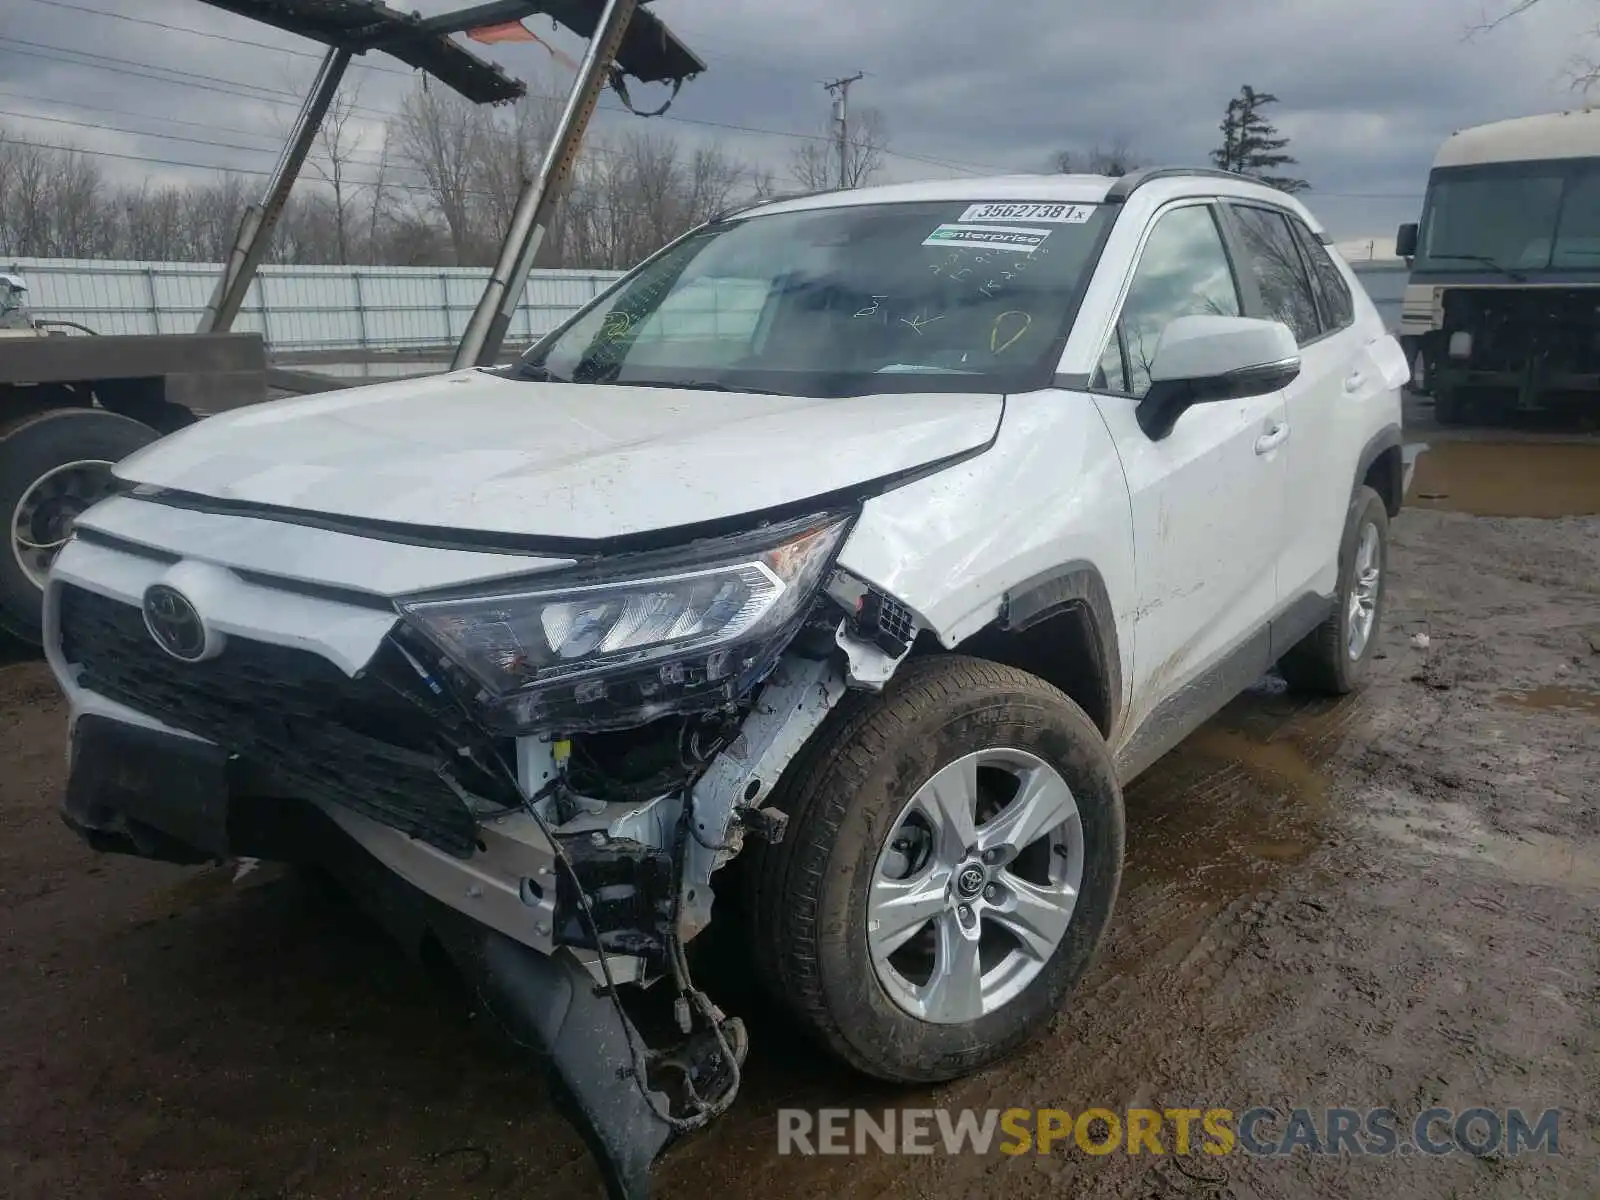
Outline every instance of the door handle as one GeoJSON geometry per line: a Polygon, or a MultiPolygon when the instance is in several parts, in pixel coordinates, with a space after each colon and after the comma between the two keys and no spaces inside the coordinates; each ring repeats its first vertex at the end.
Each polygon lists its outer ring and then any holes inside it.
{"type": "Polygon", "coordinates": [[[1343,388],[1346,393],[1353,393],[1361,389],[1365,383],[1365,377],[1363,373],[1359,371],[1355,371],[1346,377],[1343,384],[1343,388]]]}
{"type": "Polygon", "coordinates": [[[1257,439],[1254,445],[1256,455],[1264,455],[1271,452],[1287,440],[1290,431],[1289,426],[1286,422],[1279,422],[1257,439]]]}

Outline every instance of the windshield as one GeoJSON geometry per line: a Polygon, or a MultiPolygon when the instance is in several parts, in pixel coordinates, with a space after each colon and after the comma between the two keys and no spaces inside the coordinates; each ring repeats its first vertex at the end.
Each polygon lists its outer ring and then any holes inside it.
{"type": "Polygon", "coordinates": [[[1600,160],[1586,159],[1435,170],[1430,181],[1415,267],[1423,271],[1525,273],[1557,269],[1600,270],[1600,160]]]}
{"type": "Polygon", "coordinates": [[[961,201],[825,208],[737,220],[696,231],[657,255],[526,354],[517,375],[577,382],[673,386],[828,396],[915,390],[1010,391],[1045,385],[1051,375],[1111,213],[1105,206],[1046,203],[977,204],[961,201]]]}

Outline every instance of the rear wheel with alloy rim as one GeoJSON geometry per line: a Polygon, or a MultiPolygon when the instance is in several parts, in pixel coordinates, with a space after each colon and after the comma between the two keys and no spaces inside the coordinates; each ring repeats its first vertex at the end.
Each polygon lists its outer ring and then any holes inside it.
{"type": "Polygon", "coordinates": [[[755,956],[770,990],[827,1046],[862,1072],[894,1081],[933,1081],[965,1075],[1013,1051],[1041,1031],[1087,968],[1111,913],[1120,877],[1123,841],[1122,803],[1110,756],[1100,731],[1070,699],[1034,676],[984,661],[942,655],[906,664],[879,697],[850,697],[786,773],[773,799],[792,818],[784,842],[748,856],[755,956]]]}
{"type": "Polygon", "coordinates": [[[1359,686],[1372,660],[1381,630],[1387,580],[1388,513],[1381,497],[1370,487],[1361,486],[1352,498],[1339,556],[1338,593],[1333,611],[1319,627],[1284,655],[1278,666],[1287,683],[1300,691],[1342,696],[1359,686]]]}

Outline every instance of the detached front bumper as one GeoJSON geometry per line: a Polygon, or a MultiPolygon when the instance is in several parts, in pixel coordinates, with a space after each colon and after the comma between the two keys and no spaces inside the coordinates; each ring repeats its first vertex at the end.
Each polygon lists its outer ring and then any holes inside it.
{"type": "MultiPolygon", "coordinates": [[[[596,955],[551,944],[555,874],[552,853],[485,830],[487,849],[468,863],[457,862],[395,831],[334,807],[256,796],[242,788],[238,762],[213,745],[94,713],[74,720],[64,820],[96,849],[183,863],[246,855],[313,864],[329,869],[410,953],[420,954],[426,941],[439,945],[502,1032],[542,1062],[561,1109],[589,1144],[613,1198],[632,1200],[649,1195],[650,1166],[677,1135],[666,1096],[641,1088],[634,1071],[645,1060],[639,1033],[596,980],[596,955]],[[542,896],[511,885],[508,874],[547,880],[542,896]],[[543,948],[527,945],[529,928],[538,931],[543,948]]],[[[613,978],[627,960],[613,961],[613,978]]]]}
{"type": "MultiPolygon", "coordinates": [[[[494,1025],[546,1067],[557,1102],[591,1147],[613,1198],[647,1196],[649,1166],[678,1133],[667,1100],[637,1076],[645,1053],[639,1033],[600,982],[605,973],[593,948],[560,944],[563,892],[554,848],[529,814],[501,807],[481,812],[437,772],[437,757],[408,752],[404,711],[383,706],[380,680],[340,669],[337,640],[303,650],[306,633],[336,640],[372,623],[374,614],[319,597],[279,593],[276,620],[311,619],[278,642],[230,631],[226,654],[211,662],[183,663],[162,654],[145,629],[136,598],[169,564],[120,547],[75,544],[68,549],[47,601],[47,653],[72,705],[65,821],[95,848],[184,864],[245,856],[325,867],[414,955],[430,943],[442,948],[494,1025]]],[[[259,581],[234,576],[228,612],[270,609],[259,581]]],[[[606,964],[616,984],[640,980],[642,959],[612,952],[606,964]]]]}

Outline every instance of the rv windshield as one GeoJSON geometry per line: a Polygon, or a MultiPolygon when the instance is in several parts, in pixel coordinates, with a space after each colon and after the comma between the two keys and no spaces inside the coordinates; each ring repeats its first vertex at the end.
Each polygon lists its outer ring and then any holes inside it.
{"type": "Polygon", "coordinates": [[[1585,159],[1538,163],[1516,163],[1435,170],[1430,181],[1414,269],[1429,272],[1495,272],[1513,277],[1548,270],[1600,270],[1600,160],[1585,159]]]}
{"type": "Polygon", "coordinates": [[[831,207],[731,220],[696,231],[656,255],[526,354],[514,374],[527,379],[829,396],[895,391],[1011,391],[1044,385],[1051,375],[1111,214],[1105,206],[1063,203],[979,204],[953,201],[831,207]]]}

